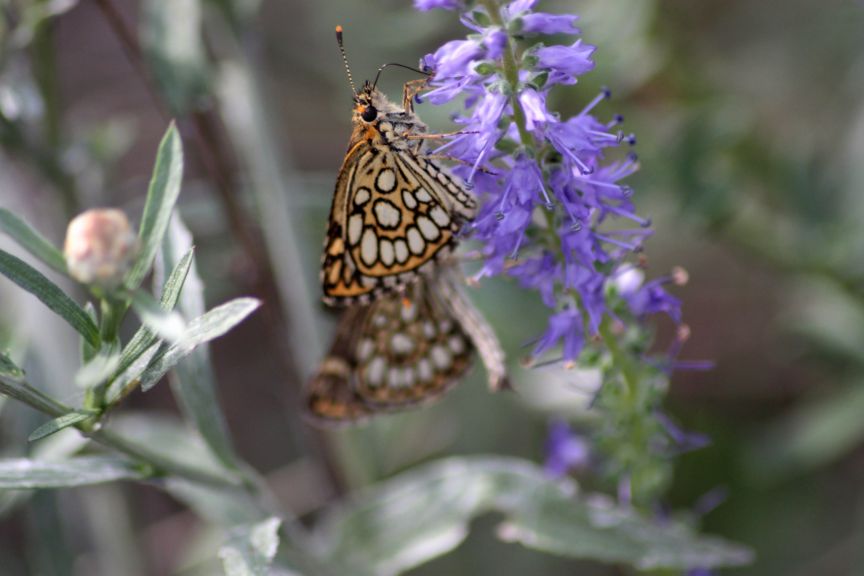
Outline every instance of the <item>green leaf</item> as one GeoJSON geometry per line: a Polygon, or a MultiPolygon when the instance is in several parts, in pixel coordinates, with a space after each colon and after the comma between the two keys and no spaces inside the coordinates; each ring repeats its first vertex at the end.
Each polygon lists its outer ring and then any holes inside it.
{"type": "Polygon", "coordinates": [[[452,550],[465,539],[472,518],[493,511],[504,514],[506,519],[497,532],[500,538],[538,550],[573,558],[628,564],[641,570],[665,568],[678,569],[743,565],[751,561],[752,555],[746,548],[717,539],[700,536],[684,525],[669,521],[661,522],[641,516],[631,509],[618,507],[604,496],[580,494],[572,482],[555,482],[545,476],[542,469],[529,462],[516,459],[491,457],[472,457],[447,459],[409,472],[361,493],[346,504],[334,508],[319,528],[321,555],[359,572],[381,575],[398,574],[452,550]]]}
{"type": "Polygon", "coordinates": [[[20,259],[0,249],[0,272],[19,286],[34,295],[50,309],[65,320],[84,337],[87,343],[95,348],[100,346],[99,329],[84,310],[52,282],[38,271],[20,259]]]}
{"type": "Polygon", "coordinates": [[[69,408],[51,398],[40,391],[31,387],[25,380],[23,371],[18,367],[4,354],[0,352],[0,393],[36,408],[43,412],[53,415],[61,415],[69,411],[69,408]]]}
{"type": "MultiPolygon", "coordinates": [[[[163,310],[169,311],[174,309],[180,296],[193,260],[194,252],[191,248],[179,261],[164,284],[161,299],[161,306],[163,310]]],[[[158,339],[146,326],[142,326],[134,335],[122,352],[121,359],[116,374],[118,375],[131,367],[142,354],[151,349],[158,339]]]]}
{"type": "Polygon", "coordinates": [[[142,390],[147,390],[157,383],[171,368],[188,355],[198,346],[223,335],[253,312],[261,303],[253,298],[238,298],[215,308],[190,322],[187,331],[179,341],[167,348],[164,353],[153,360],[141,377],[141,384],[142,390]]]}
{"type": "Polygon", "coordinates": [[[29,224],[7,209],[0,208],[0,231],[4,232],[17,242],[21,247],[53,269],[63,274],[67,272],[65,260],[61,251],[29,225],[29,224]]]}
{"type": "Polygon", "coordinates": [[[78,4],[78,0],[42,0],[44,1],[23,3],[20,7],[22,11],[17,20],[19,20],[12,36],[12,44],[17,48],[23,48],[30,44],[36,34],[38,29],[44,25],[47,20],[60,15],[74,7],[78,4]]]}
{"type": "Polygon", "coordinates": [[[132,307],[135,311],[144,325],[153,333],[164,340],[176,343],[185,331],[186,325],[181,314],[165,309],[147,293],[139,289],[131,294],[132,307]]]}
{"type": "MultiPolygon", "coordinates": [[[[238,463],[216,392],[216,381],[210,361],[209,346],[202,345],[192,352],[186,360],[176,366],[170,377],[172,391],[182,411],[194,424],[212,450],[227,467],[237,469],[238,463]]],[[[175,261],[192,249],[192,235],[176,213],[172,219],[154,270],[154,280],[158,282],[175,261]]],[[[192,318],[200,316],[205,313],[204,286],[192,261],[178,305],[185,317],[192,318]]]]}
{"type": "Polygon", "coordinates": [[[72,412],[51,420],[40,426],[29,435],[28,441],[35,441],[44,438],[64,429],[83,421],[91,417],[93,413],[85,411],[72,412]]]}
{"type": "Polygon", "coordinates": [[[253,525],[237,528],[233,530],[228,542],[219,549],[219,556],[223,563],[226,576],[269,576],[270,568],[279,546],[279,528],[282,522],[278,518],[273,517],[253,525]]]}
{"type": "Polygon", "coordinates": [[[24,373],[6,354],[0,352],[0,377],[4,377],[17,382],[23,381],[24,373]]]}
{"type": "Polygon", "coordinates": [[[180,191],[183,172],[183,152],[180,137],[174,124],[172,123],[162,140],[159,147],[153,174],[151,179],[139,232],[139,241],[140,249],[134,265],[127,275],[125,285],[131,290],[137,289],[149,271],[163,238],[180,191]]]}
{"type": "Polygon", "coordinates": [[[90,388],[108,381],[117,370],[121,357],[120,345],[118,341],[104,344],[102,348],[87,362],[76,372],[74,379],[75,384],[81,388],[90,388]]]}
{"type": "Polygon", "coordinates": [[[60,461],[41,461],[22,458],[0,460],[0,489],[30,489],[67,487],[89,485],[121,480],[131,480],[142,479],[143,475],[128,462],[114,457],[102,456],[89,456],[60,461]]]}
{"type": "Polygon", "coordinates": [[[861,445],[864,435],[864,385],[856,383],[837,390],[827,396],[806,403],[771,426],[746,454],[746,468],[755,480],[770,483],[825,466],[851,452],[861,445]]]}
{"type": "Polygon", "coordinates": [[[155,77],[174,114],[185,114],[197,106],[209,93],[209,76],[208,63],[202,38],[202,19],[203,13],[200,0],[146,0],[143,5],[141,39],[143,51],[150,61],[155,77]]]}

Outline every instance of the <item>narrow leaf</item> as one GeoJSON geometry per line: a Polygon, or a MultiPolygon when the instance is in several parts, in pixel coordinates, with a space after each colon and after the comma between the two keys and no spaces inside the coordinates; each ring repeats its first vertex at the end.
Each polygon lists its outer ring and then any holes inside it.
{"type": "MultiPolygon", "coordinates": [[[[190,248],[173,269],[170,275],[164,284],[160,301],[163,310],[170,311],[174,309],[180,296],[194,257],[194,250],[190,248]]],[[[124,372],[146,351],[150,349],[158,339],[148,327],[142,326],[133,336],[122,352],[120,363],[117,369],[117,374],[124,372]]]]}
{"type": "Polygon", "coordinates": [[[278,531],[282,521],[274,517],[256,524],[235,529],[227,542],[219,551],[219,556],[223,563],[226,576],[269,576],[270,568],[279,546],[279,538],[278,531]]]}
{"type": "Polygon", "coordinates": [[[150,62],[155,77],[174,114],[185,114],[198,105],[209,93],[208,85],[209,77],[208,63],[201,38],[203,18],[202,0],[174,0],[167,2],[160,0],[146,0],[142,7],[142,26],[141,39],[144,51],[150,62]]]}
{"type": "Polygon", "coordinates": [[[411,471],[362,493],[344,505],[334,508],[319,529],[320,549],[329,561],[363,572],[381,576],[401,573],[454,549],[466,537],[472,517],[493,511],[504,514],[506,519],[497,533],[500,538],[535,549],[568,557],[626,564],[642,569],[683,569],[744,565],[753,558],[746,548],[717,539],[699,536],[688,527],[672,521],[657,521],[640,515],[628,508],[620,508],[603,496],[580,494],[573,483],[553,481],[545,476],[542,469],[529,462],[511,458],[471,457],[448,459],[411,471]]]}
{"type": "Polygon", "coordinates": [[[831,394],[805,403],[774,423],[756,440],[745,454],[746,469],[755,481],[767,483],[775,482],[825,466],[856,450],[864,439],[864,386],[860,381],[836,390],[831,394]]]}
{"type": "Polygon", "coordinates": [[[183,152],[179,135],[174,124],[172,123],[160,144],[140,226],[139,237],[140,250],[135,263],[126,278],[126,286],[131,290],[137,289],[149,271],[163,238],[172,212],[180,192],[183,170],[183,152]]]}
{"type": "Polygon", "coordinates": [[[142,479],[143,475],[128,462],[114,457],[100,456],[80,457],[62,461],[43,461],[20,458],[0,460],[0,489],[30,489],[67,487],[98,484],[112,481],[142,479]]]}
{"type": "Polygon", "coordinates": [[[31,387],[24,378],[24,372],[19,368],[4,354],[0,352],[0,394],[4,395],[36,408],[41,411],[53,415],[60,415],[69,411],[69,408],[54,400],[38,390],[31,387]]]}
{"type": "Polygon", "coordinates": [[[0,351],[0,377],[5,377],[11,380],[19,381],[23,379],[25,373],[5,354],[0,351]]]}
{"type": "Polygon", "coordinates": [[[217,307],[190,322],[186,332],[182,338],[154,360],[141,376],[141,388],[146,391],[154,385],[175,365],[194,350],[199,345],[217,338],[223,335],[243,320],[260,305],[259,301],[251,298],[239,298],[217,307]]]}
{"type": "MultiPolygon", "coordinates": [[[[210,361],[209,345],[201,345],[173,370],[170,377],[172,391],[187,419],[193,422],[206,442],[226,467],[236,469],[238,464],[225,420],[221,410],[216,392],[216,381],[210,361]]],[[[191,250],[193,239],[179,215],[174,214],[154,269],[154,280],[158,282],[173,265],[176,260],[191,250]]],[[[204,287],[193,260],[177,306],[186,318],[200,317],[205,312],[204,287]]],[[[162,293],[167,292],[169,282],[165,281],[166,288],[162,293]]]]}
{"type": "Polygon", "coordinates": [[[132,306],[142,322],[149,330],[162,339],[171,342],[176,342],[182,335],[186,328],[185,322],[180,314],[164,308],[148,294],[140,289],[131,294],[132,306]]]}
{"type": "Polygon", "coordinates": [[[40,426],[29,435],[28,440],[32,442],[46,437],[66,428],[70,427],[91,417],[92,413],[84,411],[76,411],[64,415],[49,421],[40,426]]]}
{"type": "Polygon", "coordinates": [[[84,337],[88,344],[97,349],[100,344],[99,329],[85,311],[57,286],[38,271],[20,259],[0,249],[0,272],[19,286],[34,295],[53,311],[65,320],[84,337]]]}
{"type": "Polygon", "coordinates": [[[21,247],[56,271],[66,274],[66,266],[64,257],[61,251],[34,229],[25,221],[7,209],[0,208],[0,231],[4,232],[17,242],[21,247]]]}
{"type": "Polygon", "coordinates": [[[76,385],[81,388],[89,388],[108,381],[118,368],[121,357],[120,346],[118,341],[103,345],[103,346],[94,357],[84,364],[76,373],[74,379],[76,385]]]}

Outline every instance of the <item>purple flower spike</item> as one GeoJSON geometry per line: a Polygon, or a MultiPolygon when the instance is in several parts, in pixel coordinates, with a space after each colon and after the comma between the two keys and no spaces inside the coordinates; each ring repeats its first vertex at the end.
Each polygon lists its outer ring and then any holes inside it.
{"type": "Polygon", "coordinates": [[[591,455],[590,444],[586,439],[573,433],[568,424],[562,421],[555,421],[550,424],[546,445],[546,459],[544,468],[547,475],[553,478],[560,478],[566,476],[570,471],[581,469],[589,464],[591,455]]]}
{"type": "MultiPolygon", "coordinates": [[[[610,385],[601,387],[595,407],[621,415],[624,429],[604,431],[603,450],[615,461],[623,501],[643,501],[644,494],[629,492],[655,489],[645,478],[655,477],[665,464],[670,447],[679,451],[704,445],[705,438],[685,433],[659,414],[661,394],[641,394],[640,386],[651,386],[677,365],[677,354],[688,332],[681,320],[681,303],[667,288],[682,285],[683,272],[647,281],[635,264],[652,232],[650,219],[638,214],[627,178],[639,169],[635,136],[624,130],[622,115],[599,111],[612,94],[606,88],[592,98],[580,112],[566,119],[550,108],[550,92],[561,85],[572,85],[594,68],[594,47],[577,38],[558,44],[552,34],[578,35],[576,15],[534,12],[536,0],[477,3],[459,19],[470,30],[466,40],[447,42],[420,65],[432,75],[424,99],[436,105],[459,99],[463,109],[452,118],[461,131],[434,150],[456,159],[452,170],[469,184],[480,205],[467,233],[479,246],[483,261],[473,280],[504,274],[537,293],[549,310],[545,331],[536,338],[531,360],[560,358],[567,368],[578,364],[598,370],[610,385]],[[644,324],[648,316],[666,314],[677,324],[679,333],[668,355],[648,355],[651,335],[644,324]],[[638,402],[621,403],[621,387],[638,402]]],[[[587,446],[559,423],[550,432],[547,472],[558,477],[586,458],[587,446]]]]}

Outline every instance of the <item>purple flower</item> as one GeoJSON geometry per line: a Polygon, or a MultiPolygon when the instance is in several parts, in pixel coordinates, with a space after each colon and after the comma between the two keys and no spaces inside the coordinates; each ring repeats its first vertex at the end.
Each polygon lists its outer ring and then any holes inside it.
{"type": "MultiPolygon", "coordinates": [[[[608,460],[602,468],[616,476],[621,502],[644,502],[654,496],[668,470],[669,456],[707,444],[706,437],[682,431],[660,411],[666,376],[679,367],[704,367],[702,363],[678,361],[678,355],[690,332],[681,320],[681,303],[668,289],[683,284],[683,270],[651,280],[631,262],[642,257],[643,244],[652,234],[651,221],[638,213],[627,178],[639,169],[635,136],[622,131],[623,116],[598,112],[611,93],[604,88],[579,113],[565,118],[549,107],[551,91],[562,85],[572,85],[594,68],[594,47],[577,38],[557,45],[550,34],[578,34],[576,15],[533,12],[536,0],[477,3],[459,19],[470,31],[467,39],[448,42],[420,63],[431,76],[425,99],[436,105],[458,99],[463,109],[452,118],[461,131],[431,152],[454,157],[453,170],[467,183],[481,204],[474,219],[464,230],[479,245],[483,263],[473,279],[506,274],[536,293],[548,309],[546,329],[534,339],[531,361],[573,367],[579,362],[601,374],[605,384],[598,389],[592,408],[607,412],[609,425],[599,425],[597,448],[608,460]],[[648,317],[665,313],[677,324],[677,336],[665,354],[653,352],[648,317]]],[[[573,434],[565,423],[555,423],[548,434],[546,471],[556,478],[589,461],[587,440],[573,434]]]]}
{"type": "Polygon", "coordinates": [[[575,362],[584,344],[582,317],[577,309],[571,307],[551,315],[548,322],[548,327],[534,348],[534,355],[539,356],[561,342],[563,349],[563,359],[567,362],[575,362]]]}
{"type": "Polygon", "coordinates": [[[461,3],[460,0],[414,0],[414,7],[419,10],[424,11],[440,8],[440,9],[453,10],[461,7],[461,3]]]}
{"type": "Polygon", "coordinates": [[[710,440],[706,435],[697,433],[689,432],[684,430],[664,413],[658,411],[654,416],[674,443],[674,453],[679,454],[698,450],[710,445],[710,440]]]}
{"type": "Polygon", "coordinates": [[[589,463],[591,455],[590,443],[583,437],[574,434],[567,423],[562,421],[553,421],[550,425],[546,445],[546,458],[544,467],[546,474],[553,478],[560,478],[565,476],[572,470],[577,470],[584,467],[589,463]]]}
{"type": "Polygon", "coordinates": [[[594,63],[591,57],[596,47],[582,43],[580,39],[570,46],[560,46],[540,47],[534,54],[537,58],[537,68],[550,71],[549,84],[576,84],[577,77],[590,71],[594,68],[594,63]]]}
{"type": "Polygon", "coordinates": [[[574,15],[556,15],[544,13],[533,13],[518,17],[514,20],[516,23],[519,35],[534,34],[578,34],[580,31],[575,26],[578,17],[574,15]]]}

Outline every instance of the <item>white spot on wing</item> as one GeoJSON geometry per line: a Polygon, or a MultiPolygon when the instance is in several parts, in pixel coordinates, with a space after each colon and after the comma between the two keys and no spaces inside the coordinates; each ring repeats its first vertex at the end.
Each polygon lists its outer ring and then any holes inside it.
{"type": "Polygon", "coordinates": [[[431,365],[428,359],[422,358],[417,364],[417,371],[420,381],[424,382],[428,382],[432,380],[433,376],[433,370],[431,365]]]}
{"type": "Polygon", "coordinates": [[[426,321],[423,325],[423,333],[426,338],[430,340],[436,337],[436,330],[434,325],[431,321],[426,321]]]}
{"type": "Polygon", "coordinates": [[[348,227],[348,239],[350,245],[356,245],[360,238],[363,226],[363,218],[361,214],[354,214],[349,218],[348,227]]]}
{"type": "Polygon", "coordinates": [[[357,352],[357,358],[360,362],[364,362],[370,358],[374,350],[374,342],[370,339],[367,338],[360,341],[358,345],[357,352]]]}
{"type": "Polygon", "coordinates": [[[392,191],[395,187],[396,179],[394,171],[390,168],[385,168],[379,171],[376,181],[376,186],[379,191],[387,193],[392,191]]]}
{"type": "Polygon", "coordinates": [[[416,223],[422,234],[428,241],[436,241],[440,236],[440,231],[436,225],[426,216],[419,216],[416,221],[416,223]]]}
{"type": "Polygon", "coordinates": [[[451,366],[452,356],[448,349],[440,345],[436,345],[431,348],[430,354],[433,364],[441,371],[447,370],[451,366]]]}
{"type": "Polygon", "coordinates": [[[394,228],[398,226],[401,219],[401,215],[399,211],[391,202],[384,200],[377,200],[374,205],[374,210],[377,221],[380,226],[384,228],[394,228]]]}
{"type": "Polygon", "coordinates": [[[396,367],[391,367],[388,372],[387,383],[389,387],[397,388],[402,386],[401,370],[396,367]]]}
{"type": "Polygon", "coordinates": [[[385,373],[387,368],[387,364],[383,357],[377,356],[369,364],[366,370],[366,379],[370,386],[377,386],[383,383],[385,373]]]}
{"type": "Polygon", "coordinates": [[[385,266],[391,266],[394,262],[395,254],[393,244],[389,239],[383,238],[379,242],[379,247],[380,259],[385,266]]]}
{"type": "Polygon", "coordinates": [[[422,255],[426,248],[425,241],[416,227],[410,227],[407,232],[407,237],[408,245],[412,253],[416,255],[422,255]]]}
{"type": "Polygon", "coordinates": [[[391,338],[390,345],[392,350],[395,354],[406,355],[411,353],[414,349],[414,342],[410,337],[403,333],[395,333],[391,338]]]}
{"type": "Polygon", "coordinates": [[[408,247],[406,243],[403,239],[397,239],[394,244],[395,250],[395,254],[397,262],[402,263],[406,262],[409,256],[409,252],[408,247]]]}
{"type": "Polygon", "coordinates": [[[427,203],[432,201],[432,198],[426,190],[420,187],[414,194],[417,200],[421,202],[427,203]]]}
{"type": "Polygon", "coordinates": [[[362,187],[357,190],[354,197],[354,205],[361,206],[367,202],[370,198],[371,194],[369,188],[362,187]]]}
{"type": "Polygon", "coordinates": [[[360,251],[360,255],[361,259],[366,265],[370,266],[374,265],[377,260],[378,254],[378,240],[373,228],[366,228],[362,236],[360,251]]]}
{"type": "Polygon", "coordinates": [[[429,215],[439,227],[445,227],[449,225],[450,221],[450,218],[444,209],[440,206],[436,205],[429,211],[429,215]]]}
{"type": "Polygon", "coordinates": [[[402,369],[402,380],[405,386],[410,387],[414,385],[415,377],[414,370],[409,366],[402,369]]]}
{"type": "Polygon", "coordinates": [[[452,352],[460,356],[466,349],[464,340],[459,334],[449,337],[448,344],[452,352]]]}
{"type": "Polygon", "coordinates": [[[418,206],[417,201],[411,192],[407,190],[403,190],[402,195],[403,203],[407,208],[412,210],[418,206]]]}
{"type": "Polygon", "coordinates": [[[412,301],[410,304],[402,306],[401,311],[401,317],[404,322],[411,322],[416,316],[417,308],[412,301]]]}

